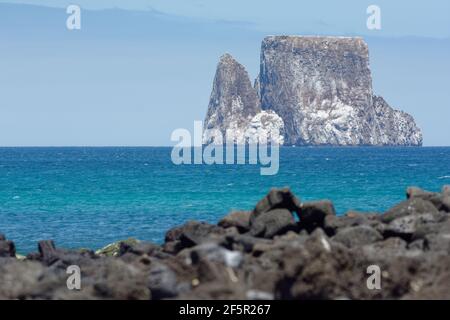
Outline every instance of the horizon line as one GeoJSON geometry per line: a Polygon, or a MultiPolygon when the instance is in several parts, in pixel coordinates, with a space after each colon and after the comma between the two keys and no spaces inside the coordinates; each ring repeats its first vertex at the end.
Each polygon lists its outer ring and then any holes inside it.
{"type": "MultiPolygon", "coordinates": [[[[172,148],[176,145],[18,145],[4,146],[0,145],[0,148],[158,148],[156,147],[172,148]]],[[[339,148],[353,148],[351,147],[360,148],[403,148],[401,147],[410,148],[438,148],[442,147],[445,148],[450,147],[450,145],[426,145],[418,146],[384,145],[281,145],[278,147],[298,148],[313,147],[317,147],[324,148],[322,147],[339,148]]]]}

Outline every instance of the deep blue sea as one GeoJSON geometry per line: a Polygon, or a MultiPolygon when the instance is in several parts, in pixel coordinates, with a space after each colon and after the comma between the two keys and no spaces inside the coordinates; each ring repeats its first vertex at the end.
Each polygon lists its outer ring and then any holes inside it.
{"type": "Polygon", "coordinates": [[[397,202],[402,200],[407,186],[414,185],[437,191],[445,184],[450,184],[450,148],[403,148],[347,147],[343,148],[313,147],[282,147],[280,153],[280,168],[278,174],[273,176],[261,176],[259,165],[173,165],[170,158],[171,148],[160,147],[126,148],[117,147],[81,148],[0,148],[0,231],[16,243],[18,252],[23,253],[36,250],[37,240],[54,239],[57,246],[69,248],[87,247],[95,249],[117,240],[130,237],[157,242],[161,242],[167,229],[193,219],[215,223],[231,209],[249,209],[273,187],[289,186],[302,199],[307,200],[327,198],[333,200],[340,215],[350,209],[382,212],[397,202]]]}

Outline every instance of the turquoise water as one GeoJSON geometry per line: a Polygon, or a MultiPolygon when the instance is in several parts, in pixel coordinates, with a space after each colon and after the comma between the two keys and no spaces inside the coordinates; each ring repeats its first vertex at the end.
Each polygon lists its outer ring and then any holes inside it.
{"type": "Polygon", "coordinates": [[[0,233],[4,233],[15,242],[19,252],[28,252],[36,249],[36,241],[44,239],[53,239],[58,246],[70,248],[84,247],[98,248],[116,240],[131,237],[158,242],[162,240],[167,229],[191,219],[214,222],[232,209],[249,209],[273,187],[290,186],[298,196],[305,200],[327,198],[333,200],[339,213],[343,213],[347,210],[382,211],[404,198],[405,188],[411,184],[437,191],[445,184],[450,184],[450,148],[281,148],[279,173],[274,176],[261,176],[259,165],[173,165],[170,158],[171,148],[150,148],[0,148],[0,233]]]}

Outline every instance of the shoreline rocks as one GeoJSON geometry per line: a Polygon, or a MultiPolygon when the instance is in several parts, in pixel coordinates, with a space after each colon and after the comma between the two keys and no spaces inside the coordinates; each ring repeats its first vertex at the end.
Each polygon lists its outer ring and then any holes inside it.
{"type": "Polygon", "coordinates": [[[51,239],[38,242],[38,252],[28,254],[26,258],[16,258],[14,242],[0,235],[0,299],[277,299],[450,299],[450,224],[449,187],[445,186],[440,193],[429,192],[416,188],[407,188],[407,199],[382,214],[351,212],[337,217],[332,201],[325,200],[304,203],[287,188],[271,190],[255,207],[253,211],[233,211],[214,225],[203,222],[191,221],[167,231],[163,245],[130,239],[114,243],[98,251],[60,249],[51,239]],[[81,290],[67,289],[67,267],[76,265],[81,269],[81,290]],[[381,272],[381,289],[369,290],[367,267],[377,265],[381,272]]]}

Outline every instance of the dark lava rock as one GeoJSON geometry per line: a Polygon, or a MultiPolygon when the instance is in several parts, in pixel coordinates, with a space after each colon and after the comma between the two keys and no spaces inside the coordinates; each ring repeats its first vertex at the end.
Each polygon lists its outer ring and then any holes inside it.
{"type": "Polygon", "coordinates": [[[46,274],[45,266],[35,261],[21,261],[9,258],[8,259],[0,258],[0,299],[30,299],[40,292],[41,296],[46,295],[49,288],[46,286],[50,283],[41,278],[46,274]]]}
{"type": "Polygon", "coordinates": [[[331,246],[324,235],[320,236],[316,234],[315,239],[309,242],[307,246],[295,248],[288,248],[284,253],[284,257],[281,263],[281,269],[282,277],[276,286],[275,295],[276,299],[335,299],[341,297],[346,297],[351,298],[357,294],[352,292],[352,288],[365,288],[361,285],[364,281],[363,267],[358,265],[358,259],[349,250],[342,246],[331,246]]]}
{"type": "Polygon", "coordinates": [[[180,241],[181,247],[185,248],[194,246],[202,243],[209,242],[213,241],[226,233],[225,229],[220,227],[203,222],[190,221],[185,224],[179,227],[173,229],[169,231],[166,235],[166,241],[180,241]]]}
{"type": "Polygon", "coordinates": [[[298,212],[300,205],[300,200],[291,192],[289,188],[285,188],[281,189],[271,189],[269,193],[261,200],[257,204],[250,219],[253,220],[261,214],[275,209],[285,209],[291,212],[298,212]]]}
{"type": "Polygon", "coordinates": [[[231,300],[229,299],[238,300],[242,300],[246,299],[246,294],[244,286],[239,283],[228,282],[220,281],[209,281],[194,287],[192,291],[181,294],[178,298],[184,300],[231,300]]]}
{"type": "Polygon", "coordinates": [[[13,243],[0,236],[0,299],[274,299],[450,299],[450,216],[444,209],[447,193],[431,193],[416,189],[408,189],[408,199],[382,215],[350,212],[343,216],[336,216],[332,203],[328,201],[308,202],[301,206],[289,190],[274,190],[250,213],[231,214],[220,221],[220,226],[191,221],[167,232],[165,244],[161,245],[140,241],[120,241],[95,252],[88,250],[67,250],[56,248],[51,240],[39,242],[39,253],[29,254],[25,260],[15,259],[13,243]],[[66,283],[68,277],[67,266],[79,265],[82,275],[82,290],[68,290],[66,283]],[[377,265],[381,272],[381,290],[369,290],[366,283],[368,276],[367,267],[377,265]],[[296,223],[293,211],[299,215],[300,222],[296,223]]]}
{"type": "Polygon", "coordinates": [[[444,187],[442,193],[431,192],[422,190],[422,189],[415,187],[411,187],[407,189],[407,198],[410,199],[415,198],[419,198],[424,200],[429,201],[435,206],[437,210],[441,211],[450,212],[450,195],[445,193],[445,189],[444,187]]]}
{"type": "Polygon", "coordinates": [[[425,241],[425,249],[431,251],[435,252],[440,251],[445,252],[450,255],[450,219],[448,219],[442,222],[441,222],[434,228],[426,233],[423,238],[425,241]]]}
{"type": "Polygon", "coordinates": [[[292,231],[290,231],[280,236],[276,236],[273,240],[263,242],[261,241],[258,242],[253,246],[251,254],[256,257],[262,256],[269,257],[271,261],[277,260],[276,256],[278,255],[279,251],[288,246],[297,247],[305,245],[305,242],[307,237],[303,235],[299,235],[292,231]]]}
{"type": "Polygon", "coordinates": [[[352,211],[348,211],[345,215],[340,216],[330,215],[325,216],[323,227],[328,236],[332,236],[336,234],[339,230],[345,228],[355,226],[365,225],[373,227],[376,229],[380,223],[378,218],[379,214],[373,213],[364,213],[352,211]]]}
{"type": "Polygon", "coordinates": [[[438,212],[435,206],[431,202],[427,200],[423,200],[422,198],[413,197],[409,199],[400,203],[389,210],[385,213],[380,216],[381,222],[388,223],[392,221],[397,218],[412,215],[416,215],[429,213],[433,214],[438,212]]]}
{"type": "Polygon", "coordinates": [[[339,231],[332,239],[337,242],[339,242],[345,245],[350,248],[358,246],[362,246],[376,242],[382,240],[383,236],[377,231],[371,227],[362,225],[362,226],[349,227],[339,231]]]}
{"type": "Polygon", "coordinates": [[[58,260],[58,253],[55,246],[54,242],[51,240],[41,240],[43,241],[39,241],[38,245],[39,255],[40,253],[40,258],[48,264],[50,265],[51,264],[58,260]]]}
{"type": "Polygon", "coordinates": [[[87,293],[91,292],[95,296],[102,299],[135,300],[147,300],[151,298],[151,293],[146,282],[146,274],[139,266],[127,263],[114,257],[105,257],[105,258],[94,260],[94,263],[80,265],[82,274],[88,275],[82,278],[82,283],[85,287],[81,291],[87,293]]]}
{"type": "Polygon", "coordinates": [[[240,265],[243,259],[243,254],[239,251],[235,251],[229,250],[220,246],[215,243],[206,243],[193,247],[191,250],[191,259],[192,263],[196,264],[201,260],[206,260],[215,262],[220,263],[228,267],[236,268],[240,265]]]}
{"type": "Polygon", "coordinates": [[[165,242],[162,248],[163,252],[170,254],[176,254],[182,250],[183,248],[184,250],[184,246],[181,241],[177,240],[173,241],[165,242]]]}
{"type": "Polygon", "coordinates": [[[407,199],[414,198],[420,198],[425,199],[430,198],[436,196],[437,193],[426,191],[420,188],[416,187],[408,187],[406,193],[407,199]]]}
{"type": "Polygon", "coordinates": [[[448,213],[450,213],[450,194],[448,194],[444,196],[441,201],[442,207],[441,205],[440,209],[448,213]]]}
{"type": "Polygon", "coordinates": [[[165,236],[165,240],[166,244],[168,242],[178,241],[180,239],[181,233],[182,235],[184,225],[182,226],[178,226],[170,229],[166,232],[165,236]]]}
{"type": "Polygon", "coordinates": [[[56,248],[54,242],[51,240],[42,240],[44,241],[39,241],[38,245],[38,249],[40,254],[43,259],[48,258],[56,254],[56,248]]]}
{"type": "Polygon", "coordinates": [[[11,241],[6,240],[4,236],[2,235],[0,235],[0,257],[15,257],[16,253],[15,244],[11,241]]]}
{"type": "Polygon", "coordinates": [[[198,276],[199,283],[214,282],[225,283],[229,282],[229,277],[228,270],[231,270],[221,263],[218,263],[214,261],[204,259],[200,259],[196,264],[198,276]]]}
{"type": "Polygon", "coordinates": [[[169,267],[162,263],[156,262],[152,262],[150,272],[148,278],[148,286],[150,290],[153,299],[157,300],[174,297],[178,295],[178,291],[177,286],[178,286],[177,277],[174,271],[172,271],[169,267]]]}
{"type": "Polygon", "coordinates": [[[327,200],[322,200],[320,201],[314,201],[302,203],[300,209],[299,215],[300,221],[300,226],[310,232],[317,227],[324,228],[324,221],[327,216],[335,216],[336,212],[334,206],[331,201],[327,200]]]}
{"type": "Polygon", "coordinates": [[[219,221],[218,225],[224,228],[236,227],[241,233],[248,231],[250,228],[250,217],[252,213],[251,211],[233,211],[219,221]]]}
{"type": "Polygon", "coordinates": [[[162,250],[161,249],[161,247],[153,243],[147,242],[139,242],[135,244],[125,243],[127,242],[122,242],[120,243],[119,252],[119,256],[121,256],[127,253],[130,253],[138,255],[142,255],[146,254],[150,256],[156,251],[162,250]]]}
{"type": "Polygon", "coordinates": [[[242,234],[237,235],[230,235],[225,238],[225,243],[226,247],[233,250],[237,250],[243,252],[248,253],[252,252],[255,246],[255,245],[263,243],[270,243],[272,242],[268,239],[258,238],[251,236],[247,234],[242,234]]]}
{"type": "Polygon", "coordinates": [[[412,256],[416,255],[417,251],[413,252],[414,248],[407,248],[407,242],[400,238],[396,237],[392,237],[384,240],[375,242],[371,244],[365,245],[361,248],[365,256],[370,260],[378,260],[385,261],[397,256],[412,256]]]}
{"type": "Polygon", "coordinates": [[[295,228],[296,226],[295,220],[293,216],[289,210],[285,209],[273,209],[273,210],[261,213],[251,220],[250,227],[250,234],[256,237],[271,238],[279,234],[284,233],[295,228]]]}
{"type": "MultiPolygon", "coordinates": [[[[68,276],[66,269],[48,265],[42,261],[18,260],[10,260],[6,263],[0,263],[0,297],[10,299],[150,299],[150,292],[146,286],[144,275],[137,267],[124,262],[116,258],[105,258],[97,259],[92,258],[83,260],[75,258],[82,272],[81,285],[81,290],[69,290],[66,283],[68,276]]],[[[73,255],[78,254],[73,251],[73,255]]]]}
{"type": "Polygon", "coordinates": [[[384,230],[383,233],[385,237],[393,237],[391,236],[399,237],[406,240],[406,241],[410,241],[415,233],[426,225],[438,223],[439,219],[438,215],[428,214],[412,215],[406,216],[402,216],[391,221],[384,230]]]}

